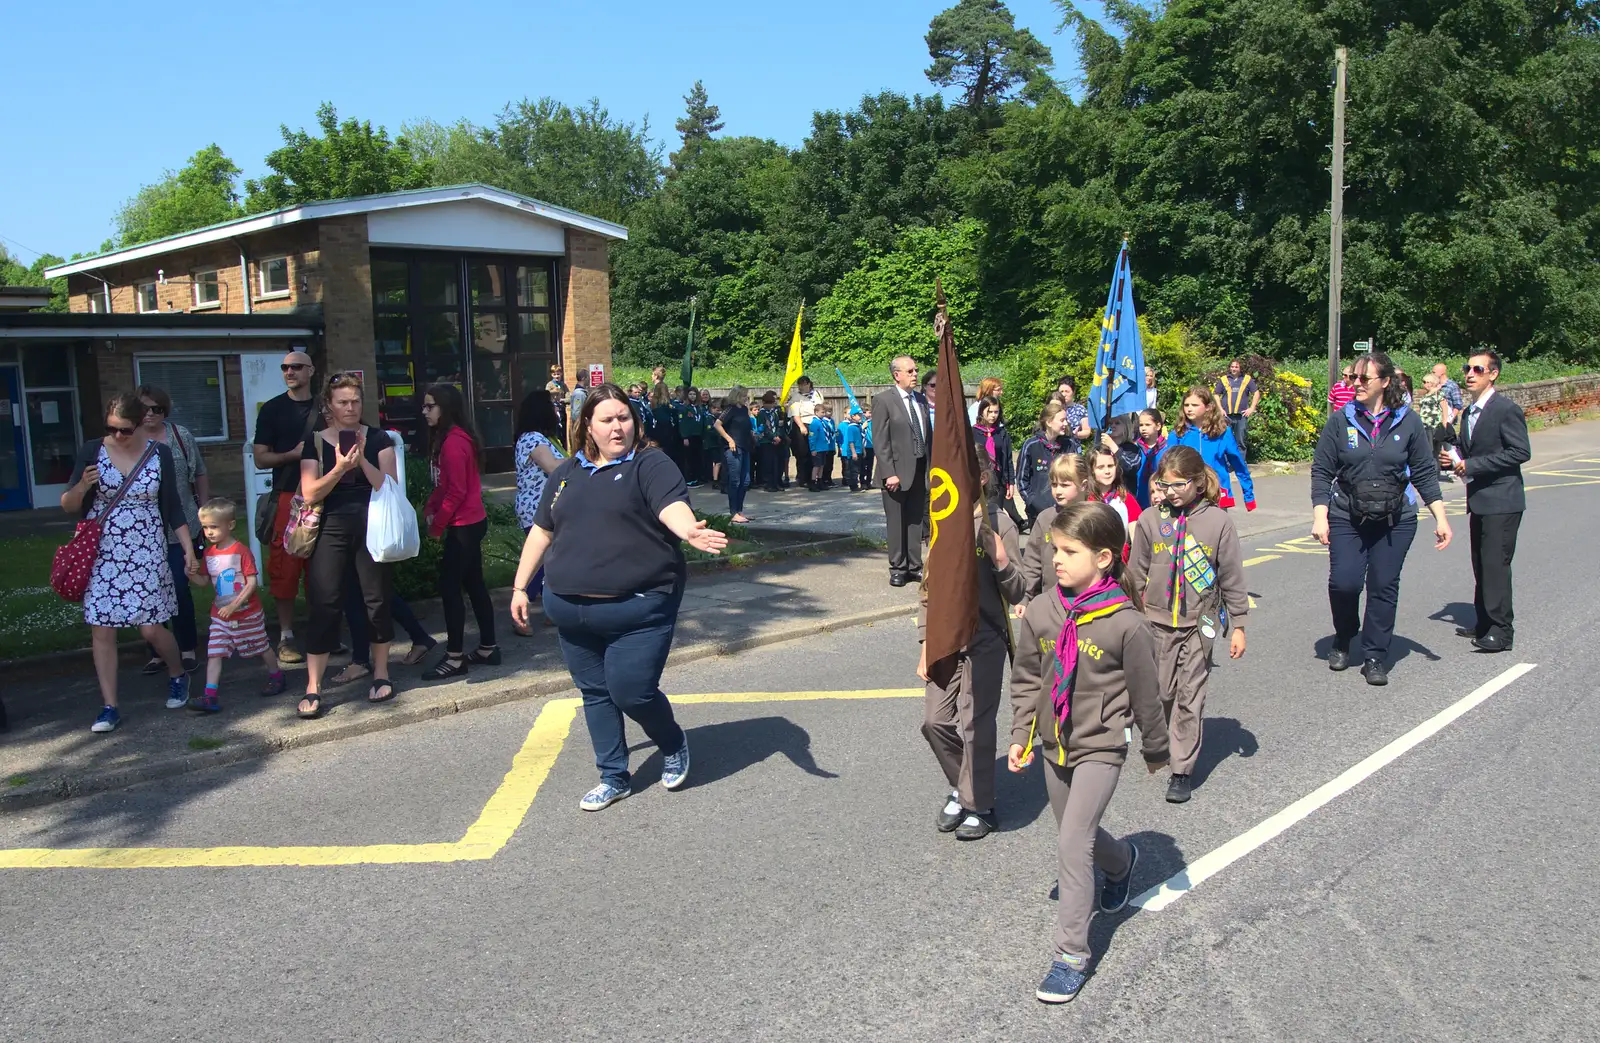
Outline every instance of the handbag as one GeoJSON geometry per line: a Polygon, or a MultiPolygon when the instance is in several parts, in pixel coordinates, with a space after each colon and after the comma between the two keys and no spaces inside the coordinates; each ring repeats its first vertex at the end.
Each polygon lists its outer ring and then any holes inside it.
{"type": "Polygon", "coordinates": [[[153,441],[146,449],[110,501],[106,509],[97,518],[81,520],[77,525],[73,537],[54,553],[49,584],[57,594],[69,602],[81,602],[86,595],[103,531],[102,518],[108,517],[117,507],[126,492],[156,450],[153,441]]]}
{"type": "Polygon", "coordinates": [[[1345,491],[1350,505],[1349,509],[1352,519],[1359,524],[1386,521],[1401,509],[1404,499],[1404,486],[1391,476],[1385,475],[1377,478],[1368,478],[1345,483],[1345,491]]]}
{"type": "MultiPolygon", "coordinates": [[[[270,547],[276,516],[277,491],[269,488],[266,492],[259,494],[256,505],[255,536],[263,548],[270,547]]],[[[302,446],[312,436],[317,418],[317,412],[313,409],[307,419],[300,442],[302,446]]]]}
{"type": "Polygon", "coordinates": [[[297,492],[291,500],[288,520],[283,534],[282,545],[291,556],[303,559],[309,558],[313,552],[319,535],[323,509],[320,503],[309,503],[297,492]]]}

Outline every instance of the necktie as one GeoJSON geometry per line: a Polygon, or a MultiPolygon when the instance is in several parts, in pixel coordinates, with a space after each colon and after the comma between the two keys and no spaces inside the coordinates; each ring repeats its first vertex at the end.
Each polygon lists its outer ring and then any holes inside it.
{"type": "Polygon", "coordinates": [[[1481,405],[1475,404],[1468,409],[1467,430],[1467,436],[1469,440],[1473,437],[1473,433],[1481,411],[1481,405]]]}
{"type": "Polygon", "coordinates": [[[905,398],[911,426],[914,455],[919,458],[925,457],[927,452],[925,434],[923,430],[915,397],[907,391],[905,398]]]}

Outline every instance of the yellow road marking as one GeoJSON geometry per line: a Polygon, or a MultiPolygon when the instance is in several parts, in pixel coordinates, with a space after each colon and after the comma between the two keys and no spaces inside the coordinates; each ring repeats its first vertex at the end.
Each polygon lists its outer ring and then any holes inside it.
{"type": "Polygon", "coordinates": [[[1276,560],[1282,556],[1278,554],[1264,554],[1253,558],[1247,559],[1243,562],[1243,567],[1248,567],[1268,561],[1276,560]]]}
{"type": "MultiPolygon", "coordinates": [[[[331,866],[436,863],[492,859],[509,841],[525,817],[566,742],[582,700],[569,697],[549,700],[542,708],[505,777],[461,840],[454,842],[336,846],[231,846],[176,848],[89,848],[67,849],[29,848],[0,850],[0,869],[84,868],[89,869],[216,868],[284,866],[331,866]]],[[[741,703],[922,697],[923,688],[846,691],[760,692],[701,694],[672,697],[675,704],[741,703]]]]}

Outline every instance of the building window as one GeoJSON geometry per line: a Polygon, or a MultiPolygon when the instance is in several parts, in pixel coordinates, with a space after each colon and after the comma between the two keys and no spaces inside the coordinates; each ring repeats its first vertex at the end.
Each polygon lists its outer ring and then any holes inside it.
{"type": "Polygon", "coordinates": [[[259,279],[259,296],[287,295],[290,290],[288,262],[287,257],[278,257],[264,260],[258,263],[259,279]]]}
{"type": "Polygon", "coordinates": [[[194,302],[196,307],[219,304],[220,300],[220,292],[219,273],[217,269],[196,270],[192,275],[194,290],[194,302]]]}
{"type": "Polygon", "coordinates": [[[153,313],[159,311],[155,281],[137,284],[136,291],[137,309],[139,313],[153,313]]]}
{"type": "Polygon", "coordinates": [[[99,289],[88,294],[88,311],[93,314],[99,314],[104,313],[104,297],[99,289]]]}
{"type": "Polygon", "coordinates": [[[222,441],[228,438],[226,405],[222,358],[218,356],[143,356],[136,358],[136,383],[161,387],[172,398],[173,408],[169,419],[188,428],[199,441],[222,441]]]}

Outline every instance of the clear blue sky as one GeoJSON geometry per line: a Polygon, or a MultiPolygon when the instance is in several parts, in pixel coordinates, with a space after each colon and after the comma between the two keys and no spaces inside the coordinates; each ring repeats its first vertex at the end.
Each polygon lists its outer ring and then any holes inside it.
{"type": "MultiPolygon", "coordinates": [[[[574,104],[597,96],[616,118],[649,121],[653,139],[673,146],[684,93],[702,78],[730,133],[756,135],[799,146],[815,109],[850,108],[865,94],[885,89],[927,94],[925,31],[931,17],[954,0],[819,0],[797,5],[710,0],[673,5],[656,2],[480,4],[279,0],[275,3],[154,6],[86,0],[63,12],[40,3],[9,5],[0,38],[7,99],[0,112],[0,244],[26,264],[41,251],[63,255],[96,249],[112,232],[112,217],[124,200],[214,141],[251,177],[263,174],[262,157],[280,143],[279,124],[312,127],[317,104],[329,99],[341,113],[397,129],[413,119],[488,121],[509,100],[546,95],[574,104]]],[[[1058,79],[1076,76],[1071,37],[1055,31],[1062,16],[1052,0],[1010,0],[1019,25],[1032,29],[1055,53],[1058,79]]]]}

